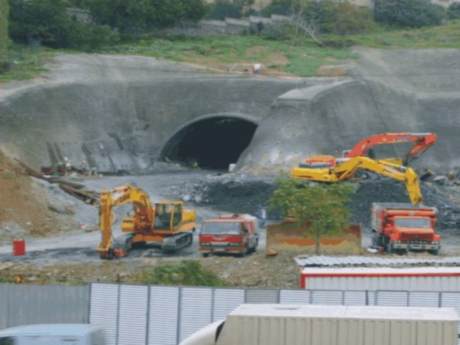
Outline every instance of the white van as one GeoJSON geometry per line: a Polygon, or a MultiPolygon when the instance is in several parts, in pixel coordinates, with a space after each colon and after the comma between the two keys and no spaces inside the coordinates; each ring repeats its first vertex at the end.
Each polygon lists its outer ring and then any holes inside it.
{"type": "Polygon", "coordinates": [[[0,330],[0,345],[106,345],[104,337],[104,333],[101,328],[87,324],[45,324],[41,325],[33,325],[23,326],[0,330]]]}

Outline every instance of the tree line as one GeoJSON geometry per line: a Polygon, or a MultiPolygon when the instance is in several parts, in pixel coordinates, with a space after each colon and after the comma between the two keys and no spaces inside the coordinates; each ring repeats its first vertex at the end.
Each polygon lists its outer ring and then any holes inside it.
{"type": "Polygon", "coordinates": [[[221,19],[228,17],[238,18],[252,14],[266,16],[281,14],[299,18],[315,28],[319,34],[328,33],[343,35],[369,31],[376,23],[399,27],[417,27],[441,24],[444,20],[460,18],[460,3],[454,3],[447,10],[440,6],[432,4],[430,0],[375,0],[375,9],[356,6],[348,2],[332,0],[274,0],[270,5],[258,12],[251,8],[255,0],[217,0],[211,6],[204,0],[29,0],[0,0],[0,67],[5,64],[9,28],[10,38],[15,42],[42,45],[59,48],[75,48],[81,50],[90,50],[128,38],[137,37],[185,22],[195,22],[204,18],[221,19]],[[89,20],[83,20],[68,10],[75,7],[87,11],[89,20]]]}

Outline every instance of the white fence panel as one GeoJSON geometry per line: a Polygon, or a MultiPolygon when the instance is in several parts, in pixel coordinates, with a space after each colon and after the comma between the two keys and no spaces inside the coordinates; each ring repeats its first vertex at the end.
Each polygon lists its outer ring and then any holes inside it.
{"type": "Polygon", "coordinates": [[[181,341],[203,327],[211,323],[212,297],[212,289],[206,288],[183,288],[182,291],[180,311],[181,309],[180,326],[180,339],[181,341]]]}
{"type": "Polygon", "coordinates": [[[147,325],[148,301],[148,286],[140,286],[120,285],[119,312],[118,345],[130,345],[134,344],[139,345],[146,345],[147,325]]]}
{"type": "Polygon", "coordinates": [[[246,301],[244,302],[251,304],[274,304],[279,303],[279,290],[275,289],[249,289],[247,290],[246,291],[246,301]]]}
{"type": "Polygon", "coordinates": [[[93,324],[98,325],[104,328],[106,333],[106,339],[107,345],[118,345],[117,341],[118,335],[118,302],[119,286],[111,284],[92,284],[91,289],[90,316],[90,323],[93,324]]]}
{"type": "Polygon", "coordinates": [[[357,306],[362,306],[366,305],[367,301],[366,291],[345,291],[344,294],[344,305],[357,306]]]}
{"type": "Polygon", "coordinates": [[[178,331],[179,309],[179,288],[175,287],[170,287],[154,286],[150,288],[149,322],[148,331],[149,329],[148,345],[176,345],[178,342],[178,331]]]}
{"type": "Polygon", "coordinates": [[[383,306],[399,306],[403,307],[408,305],[409,301],[409,296],[407,291],[377,291],[376,294],[376,305],[383,306]]]}
{"type": "Polygon", "coordinates": [[[280,303],[283,304],[310,304],[310,291],[306,290],[281,290],[280,293],[280,303]]]}
{"type": "Polygon", "coordinates": [[[244,303],[245,291],[241,289],[217,289],[214,291],[213,312],[213,321],[215,321],[223,319],[238,306],[244,303]]]}
{"type": "Polygon", "coordinates": [[[414,307],[439,307],[440,301],[440,294],[435,292],[410,292],[409,297],[409,306],[414,307]]]}
{"type": "Polygon", "coordinates": [[[312,296],[311,301],[312,299],[312,304],[335,305],[342,305],[343,303],[343,292],[341,291],[333,291],[324,290],[320,291],[311,291],[312,296]]]}

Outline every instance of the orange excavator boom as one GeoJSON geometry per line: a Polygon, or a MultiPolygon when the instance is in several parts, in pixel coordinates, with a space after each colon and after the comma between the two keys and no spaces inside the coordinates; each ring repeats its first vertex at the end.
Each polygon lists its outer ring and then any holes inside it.
{"type": "Polygon", "coordinates": [[[406,164],[418,157],[436,143],[437,139],[437,135],[433,133],[421,133],[401,132],[399,133],[383,133],[370,136],[361,140],[350,150],[346,152],[345,157],[349,158],[361,156],[367,156],[370,150],[374,147],[380,145],[403,143],[412,143],[412,146],[404,158],[404,163],[406,164]]]}

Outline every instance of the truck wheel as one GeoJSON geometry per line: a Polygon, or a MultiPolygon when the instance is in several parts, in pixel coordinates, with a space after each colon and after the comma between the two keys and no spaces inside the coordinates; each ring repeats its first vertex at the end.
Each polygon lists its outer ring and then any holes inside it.
{"type": "Polygon", "coordinates": [[[206,258],[207,257],[209,257],[209,253],[202,253],[202,256],[206,258]]]}
{"type": "Polygon", "coordinates": [[[430,250],[429,253],[433,255],[437,255],[435,256],[439,255],[440,251],[440,249],[433,249],[435,250],[430,250]]]}
{"type": "Polygon", "coordinates": [[[391,254],[395,252],[394,251],[393,245],[391,241],[388,241],[385,246],[385,250],[386,252],[391,254]]]}
{"type": "Polygon", "coordinates": [[[400,250],[399,250],[398,254],[401,255],[407,255],[408,253],[408,249],[402,249],[400,250]]]}

